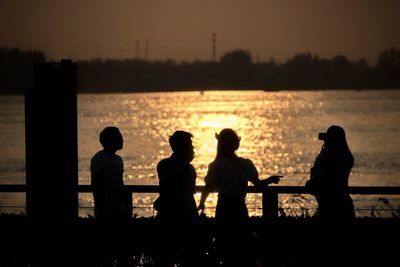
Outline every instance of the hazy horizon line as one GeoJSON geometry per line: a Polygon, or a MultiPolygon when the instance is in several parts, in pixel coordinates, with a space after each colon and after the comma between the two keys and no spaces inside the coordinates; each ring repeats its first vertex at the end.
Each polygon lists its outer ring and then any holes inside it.
{"type": "MultiPolygon", "coordinates": [[[[70,59],[76,61],[127,61],[131,61],[136,60],[141,61],[156,62],[173,61],[177,63],[207,62],[212,62],[213,60],[211,55],[208,57],[189,57],[185,58],[177,56],[176,57],[172,56],[157,57],[151,56],[146,57],[142,56],[137,57],[133,55],[127,56],[107,56],[97,51],[95,52],[93,56],[75,56],[76,53],[66,53],[65,56],[52,56],[49,52],[44,49],[32,48],[26,48],[19,46],[0,46],[0,48],[12,50],[17,49],[23,52],[35,51],[44,53],[47,62],[59,61],[62,59],[70,59]]],[[[342,55],[352,62],[357,62],[363,59],[369,65],[374,65],[378,62],[379,56],[383,51],[391,49],[400,49],[395,46],[391,46],[383,49],[380,53],[377,54],[374,62],[371,62],[364,56],[354,59],[344,53],[338,53],[329,57],[330,56],[322,56],[309,50],[301,51],[295,53],[285,59],[281,60],[276,59],[274,56],[266,57],[260,57],[260,54],[252,51],[251,49],[239,48],[225,51],[218,56],[216,62],[219,62],[221,58],[227,53],[239,50],[248,52],[251,55],[253,63],[264,63],[273,62],[277,64],[283,64],[292,59],[298,55],[304,55],[308,54],[319,59],[324,59],[329,60],[342,55]]]]}

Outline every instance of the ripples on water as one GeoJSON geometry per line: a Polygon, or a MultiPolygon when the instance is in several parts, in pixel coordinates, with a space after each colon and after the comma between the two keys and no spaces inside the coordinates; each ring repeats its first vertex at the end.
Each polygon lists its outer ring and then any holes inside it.
{"type": "MultiPolygon", "coordinates": [[[[88,184],[90,179],[89,164],[91,156],[101,148],[98,142],[98,134],[105,126],[114,125],[120,128],[124,136],[125,141],[123,150],[119,151],[125,162],[125,184],[159,184],[155,169],[157,162],[171,154],[167,138],[176,130],[185,130],[193,133],[196,156],[193,162],[198,174],[197,184],[202,185],[207,166],[215,157],[216,147],[215,133],[226,127],[235,129],[241,137],[241,145],[238,151],[238,155],[252,159],[257,167],[262,178],[277,174],[284,175],[280,185],[303,185],[308,176],[310,167],[322,144],[317,138],[318,132],[324,131],[332,124],[342,125],[346,131],[349,145],[356,159],[356,163],[350,178],[350,185],[400,185],[400,180],[397,176],[400,169],[400,143],[398,139],[400,124],[400,91],[285,91],[275,92],[253,91],[218,91],[194,92],[78,95],[79,184],[88,184]]],[[[24,182],[24,150],[23,97],[0,97],[0,123],[3,129],[0,136],[0,144],[5,152],[0,158],[0,177],[2,183],[24,182]]],[[[155,196],[146,194],[135,198],[135,206],[149,206],[155,196]]],[[[260,197],[251,193],[248,198],[249,207],[259,207],[260,197]]],[[[303,200],[283,195],[281,199],[283,205],[303,200]]],[[[207,206],[215,206],[216,195],[212,195],[207,206]]],[[[83,204],[91,200],[91,196],[87,195],[80,200],[83,204]]],[[[149,215],[150,209],[141,209],[140,213],[149,215]]],[[[258,209],[252,209],[252,214],[259,214],[258,209]]],[[[304,201],[308,203],[313,199],[308,198],[304,201]]],[[[357,203],[358,197],[354,196],[357,203]]]]}

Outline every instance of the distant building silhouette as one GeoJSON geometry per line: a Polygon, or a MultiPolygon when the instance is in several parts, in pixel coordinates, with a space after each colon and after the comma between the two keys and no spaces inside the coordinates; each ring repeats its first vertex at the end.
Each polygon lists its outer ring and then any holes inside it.
{"type": "MultiPolygon", "coordinates": [[[[225,52],[220,49],[217,61],[216,40],[216,33],[212,33],[211,45],[212,51],[205,48],[206,53],[213,53],[205,61],[181,62],[169,58],[166,43],[160,47],[159,61],[151,62],[143,61],[145,51],[140,51],[144,46],[140,47],[139,40],[136,40],[136,59],[117,60],[101,58],[100,47],[95,47],[86,54],[94,59],[77,61],[78,66],[79,92],[127,92],[146,91],[195,90],[219,87],[228,88],[276,90],[283,89],[305,90],[316,89],[395,89],[400,87],[400,53],[400,48],[387,49],[382,52],[376,65],[370,67],[364,58],[353,62],[341,54],[330,59],[325,59],[310,53],[300,53],[283,63],[276,63],[273,58],[266,62],[255,58],[254,63],[249,51],[239,49],[225,52]]],[[[10,49],[0,47],[0,70],[3,74],[0,78],[0,94],[21,94],[25,88],[33,87],[33,64],[37,62],[43,62],[47,59],[43,51],[22,51],[17,48],[10,49]]],[[[146,61],[150,59],[149,42],[148,49],[146,61]]]]}

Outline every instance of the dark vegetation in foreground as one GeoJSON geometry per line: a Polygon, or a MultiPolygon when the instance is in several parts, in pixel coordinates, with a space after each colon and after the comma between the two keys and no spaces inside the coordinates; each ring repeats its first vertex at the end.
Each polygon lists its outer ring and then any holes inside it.
{"type": "MultiPolygon", "coordinates": [[[[297,90],[306,89],[381,89],[400,88],[400,49],[391,48],[382,51],[376,63],[370,66],[363,58],[353,62],[343,55],[338,55],[330,59],[324,59],[310,53],[300,53],[283,63],[277,63],[273,58],[266,62],[254,62],[249,52],[244,50],[235,50],[222,55],[219,61],[207,61],[177,62],[173,60],[151,61],[136,59],[117,60],[113,59],[98,59],[87,61],[77,61],[78,87],[78,93],[100,93],[164,91],[227,89],[297,90]]],[[[34,83],[34,63],[50,61],[43,51],[23,51],[18,48],[0,47],[0,93],[7,94],[22,94],[26,88],[32,88],[34,83]]]]}
{"type": "MultiPolygon", "coordinates": [[[[359,218],[353,223],[347,225],[335,222],[323,223],[311,217],[307,218],[281,217],[274,221],[267,221],[260,217],[252,217],[249,225],[250,239],[246,247],[251,248],[251,257],[257,261],[259,266],[359,266],[370,265],[375,262],[382,266],[387,266],[397,259],[397,242],[400,237],[400,218],[359,218]]],[[[126,249],[133,261],[132,266],[153,266],[154,250],[159,242],[159,227],[153,217],[133,218],[127,225],[114,227],[99,225],[94,218],[80,218],[76,221],[71,223],[64,223],[55,221],[50,218],[40,222],[32,222],[24,215],[5,215],[0,216],[1,246],[0,266],[96,266],[96,251],[101,247],[103,256],[112,257],[112,251],[120,251],[126,249]]],[[[200,222],[195,225],[171,225],[168,229],[189,229],[188,236],[192,238],[192,245],[199,254],[200,266],[218,266],[219,254],[215,247],[214,237],[217,229],[213,218],[202,217],[200,222]]],[[[179,264],[179,247],[177,253],[176,263],[179,264]]],[[[238,229],[231,229],[234,236],[238,229]]]]}

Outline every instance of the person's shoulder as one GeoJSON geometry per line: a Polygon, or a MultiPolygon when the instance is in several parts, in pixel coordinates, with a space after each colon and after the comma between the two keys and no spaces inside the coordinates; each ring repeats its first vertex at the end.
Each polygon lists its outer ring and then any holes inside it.
{"type": "Polygon", "coordinates": [[[171,160],[170,158],[163,158],[165,159],[161,159],[157,164],[157,169],[162,168],[163,168],[169,165],[171,160]]]}
{"type": "Polygon", "coordinates": [[[104,156],[104,152],[102,151],[97,151],[92,157],[90,163],[90,168],[92,172],[97,172],[101,170],[103,168],[105,160],[104,156]]]}
{"type": "Polygon", "coordinates": [[[223,160],[224,159],[216,159],[214,160],[208,164],[209,169],[210,168],[213,168],[214,167],[222,164],[223,160]]]}
{"type": "Polygon", "coordinates": [[[238,157],[238,159],[240,166],[241,166],[249,170],[256,170],[256,169],[255,165],[251,159],[240,157],[238,157]]]}
{"type": "Polygon", "coordinates": [[[115,155],[115,156],[118,160],[123,161],[122,157],[120,155],[116,154],[115,155]]]}
{"type": "Polygon", "coordinates": [[[163,158],[165,159],[161,159],[157,164],[157,165],[161,165],[170,164],[168,163],[172,160],[169,158],[163,158]]]}
{"type": "Polygon", "coordinates": [[[250,159],[242,157],[238,157],[238,161],[242,164],[249,165],[254,165],[253,161],[250,159]]]}
{"type": "Polygon", "coordinates": [[[196,172],[196,171],[195,167],[191,164],[189,164],[189,169],[194,172],[196,172]]]}
{"type": "Polygon", "coordinates": [[[209,164],[208,168],[211,169],[225,169],[229,167],[230,165],[229,161],[227,159],[223,158],[220,158],[216,159],[210,163],[209,164]]]}
{"type": "Polygon", "coordinates": [[[104,158],[104,156],[105,152],[101,150],[97,152],[92,156],[91,161],[94,161],[99,160],[103,158],[104,158]]]}

